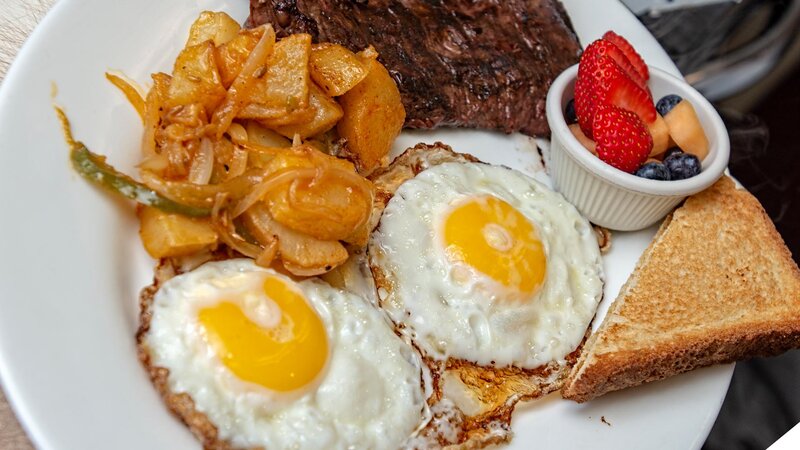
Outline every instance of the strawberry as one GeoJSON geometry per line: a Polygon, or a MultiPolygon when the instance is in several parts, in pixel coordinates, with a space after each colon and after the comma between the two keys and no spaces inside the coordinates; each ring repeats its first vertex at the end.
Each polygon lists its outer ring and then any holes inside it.
{"type": "Polygon", "coordinates": [[[646,80],[640,74],[620,48],[611,42],[602,39],[594,42],[588,46],[584,53],[589,53],[588,58],[604,56],[610,57],[637,85],[644,89],[648,89],[646,80]]]}
{"type": "Polygon", "coordinates": [[[592,46],[581,56],[575,88],[575,108],[579,124],[585,135],[591,138],[593,131],[592,124],[596,108],[600,105],[606,103],[607,92],[612,81],[619,78],[627,79],[625,72],[616,64],[612,58],[598,54],[591,50],[592,46]]]}
{"type": "Polygon", "coordinates": [[[594,114],[596,108],[597,96],[590,78],[578,76],[576,80],[574,96],[576,116],[581,129],[585,135],[591,138],[592,125],[594,114]]]}
{"type": "Polygon", "coordinates": [[[626,39],[612,31],[608,31],[604,34],[602,39],[611,43],[618,47],[631,63],[634,68],[645,82],[649,79],[649,71],[647,66],[640,55],[636,51],[630,43],[626,39]]]}
{"type": "Polygon", "coordinates": [[[605,80],[609,80],[618,76],[628,76],[625,72],[613,58],[607,55],[604,49],[610,47],[600,39],[589,45],[584,52],[580,59],[577,78],[590,78],[601,81],[601,88],[605,87],[605,80]]]}
{"type": "Polygon", "coordinates": [[[654,122],[657,118],[657,114],[653,102],[652,96],[648,90],[643,89],[631,80],[626,78],[619,77],[609,81],[605,99],[607,103],[632,112],[636,113],[643,122],[648,124],[654,122]]]}
{"type": "Polygon", "coordinates": [[[653,145],[653,141],[648,129],[635,113],[610,105],[600,105],[595,113],[593,131],[597,154],[600,159],[612,166],[627,173],[633,173],[646,161],[653,145]]]}

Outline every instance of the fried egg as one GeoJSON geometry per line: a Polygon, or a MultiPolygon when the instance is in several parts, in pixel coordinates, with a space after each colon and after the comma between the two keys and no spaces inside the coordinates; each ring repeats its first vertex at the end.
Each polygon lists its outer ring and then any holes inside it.
{"type": "Polygon", "coordinates": [[[337,290],[318,280],[296,282],[273,271],[256,266],[251,260],[238,259],[210,263],[166,281],[153,296],[151,324],[142,341],[151,365],[168,370],[167,385],[170,392],[190,395],[196,410],[205,415],[217,430],[217,438],[235,447],[294,448],[359,448],[392,449],[401,447],[426,421],[427,408],[422,360],[409,344],[400,339],[385,316],[362,298],[337,290]]]}
{"type": "Polygon", "coordinates": [[[448,162],[431,167],[400,185],[386,206],[377,229],[372,234],[369,248],[370,264],[380,276],[378,294],[379,302],[394,322],[401,325],[428,357],[440,360],[452,359],[469,361],[482,366],[536,368],[552,362],[562,363],[581,344],[602,295],[603,277],[601,256],[592,226],[560,195],[516,170],[479,163],[448,162]]]}

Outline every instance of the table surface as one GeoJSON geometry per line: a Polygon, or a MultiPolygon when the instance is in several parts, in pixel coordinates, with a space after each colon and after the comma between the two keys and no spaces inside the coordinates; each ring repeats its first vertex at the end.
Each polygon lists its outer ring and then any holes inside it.
{"type": "MultiPolygon", "coordinates": [[[[28,35],[56,0],[3,0],[0,4],[0,84],[10,64],[22,44],[28,35]]],[[[0,449],[29,450],[34,448],[17,421],[1,389],[0,392],[0,449]]]]}

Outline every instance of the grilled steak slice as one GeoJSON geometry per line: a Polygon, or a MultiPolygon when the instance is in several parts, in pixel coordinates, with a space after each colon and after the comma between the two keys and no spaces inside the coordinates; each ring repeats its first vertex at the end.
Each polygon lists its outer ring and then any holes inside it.
{"type": "Polygon", "coordinates": [[[549,135],[544,106],[547,91],[553,79],[564,69],[577,62],[581,47],[559,0],[251,0],[251,14],[246,25],[272,24],[280,36],[293,33],[309,33],[317,41],[335,42],[357,51],[371,44],[378,50],[382,61],[398,84],[407,114],[406,126],[418,128],[450,126],[495,129],[507,132],[520,131],[529,135],[549,135]]]}

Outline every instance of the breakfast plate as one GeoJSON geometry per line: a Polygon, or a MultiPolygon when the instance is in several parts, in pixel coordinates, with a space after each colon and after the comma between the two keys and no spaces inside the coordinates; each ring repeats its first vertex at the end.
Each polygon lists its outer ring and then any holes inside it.
{"type": "MultiPolygon", "coordinates": [[[[67,148],[51,106],[53,95],[73,120],[74,133],[124,171],[130,172],[139,156],[141,124],[133,109],[104,78],[105,71],[118,69],[137,81],[146,82],[151,72],[169,69],[183,43],[185,30],[201,10],[224,10],[240,21],[248,15],[246,0],[203,0],[189,1],[123,0],[117,2],[61,0],[28,40],[0,89],[0,161],[7,170],[0,183],[7,196],[0,231],[0,377],[15,411],[37,447],[45,449],[98,448],[198,448],[193,436],[165,408],[136,357],[134,334],[138,325],[138,292],[152,281],[153,261],[146,255],[137,236],[138,223],[129,204],[118,202],[82,181],[69,167],[67,148]]],[[[507,448],[553,447],[586,448],[699,448],[713,424],[728,386],[733,365],[698,370],[650,385],[611,394],[584,405],[561,400],[557,393],[519,407],[513,422],[516,437],[507,448]]],[[[419,142],[441,141],[487,162],[514,167],[550,185],[537,146],[547,161],[547,141],[475,130],[405,131],[394,144],[394,154],[419,142]]],[[[612,0],[590,2],[575,0],[564,2],[583,45],[612,28],[632,41],[650,64],[676,74],[677,70],[649,33],[622,4],[612,0]]],[[[612,250],[604,257],[606,286],[598,317],[602,317],[656,231],[652,228],[636,232],[614,234],[612,250]]]]}

